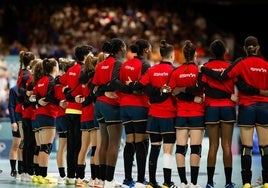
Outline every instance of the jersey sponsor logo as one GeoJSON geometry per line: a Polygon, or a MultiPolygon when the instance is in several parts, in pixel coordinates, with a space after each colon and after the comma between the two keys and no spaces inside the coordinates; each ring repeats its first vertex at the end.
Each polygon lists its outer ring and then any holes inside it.
{"type": "Polygon", "coordinates": [[[265,73],[268,71],[266,69],[262,68],[249,67],[251,68],[249,69],[253,72],[260,72],[265,73]]]}
{"type": "Polygon", "coordinates": [[[166,72],[156,72],[152,75],[156,77],[166,76],[170,75],[166,72]]]}
{"type": "Polygon", "coordinates": [[[72,76],[76,76],[76,72],[69,72],[69,75],[72,76]]]}
{"type": "Polygon", "coordinates": [[[222,72],[226,69],[224,68],[213,68],[212,70],[220,72],[222,72]]]}
{"type": "Polygon", "coordinates": [[[197,77],[197,75],[192,73],[188,73],[190,74],[181,74],[180,73],[179,78],[187,78],[188,77],[193,78],[197,77]]]}
{"type": "Polygon", "coordinates": [[[133,71],[135,68],[131,66],[127,65],[126,64],[125,69],[133,71]]]}
{"type": "Polygon", "coordinates": [[[103,70],[108,69],[109,69],[109,68],[108,64],[107,66],[101,66],[101,69],[105,69],[103,70]]]}
{"type": "Polygon", "coordinates": [[[38,84],[37,87],[43,87],[44,85],[44,83],[40,84],[38,84]]]}

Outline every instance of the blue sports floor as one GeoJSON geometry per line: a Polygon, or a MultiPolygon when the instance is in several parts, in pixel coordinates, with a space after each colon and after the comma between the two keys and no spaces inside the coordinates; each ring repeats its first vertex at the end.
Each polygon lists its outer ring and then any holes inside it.
{"type": "MultiPolygon", "coordinates": [[[[12,188],[35,187],[76,187],[73,185],[43,185],[35,184],[31,183],[17,182],[9,175],[10,173],[9,158],[0,158],[0,167],[3,171],[0,175],[0,188],[12,188]]],[[[232,179],[235,184],[236,188],[242,187],[241,177],[240,172],[241,168],[240,165],[239,144],[239,132],[238,128],[235,128],[233,140],[233,174],[232,179]]],[[[207,179],[206,168],[206,158],[208,150],[208,138],[205,137],[203,141],[202,157],[201,160],[200,171],[198,179],[198,183],[201,187],[205,187],[207,179]]],[[[222,153],[220,146],[217,159],[217,167],[216,165],[214,180],[216,188],[224,188],[225,182],[224,169],[223,171],[222,153]]],[[[253,174],[252,183],[261,175],[261,163],[259,154],[254,154],[252,158],[252,170],[253,174]]],[[[121,147],[115,173],[115,179],[120,182],[122,182],[124,178],[123,159],[123,150],[121,147]]],[[[57,168],[55,157],[55,153],[52,153],[49,164],[48,171],[50,175],[56,178],[58,177],[58,173],[57,168]]],[[[157,179],[160,185],[163,183],[162,162],[162,157],[161,154],[158,163],[157,179]]],[[[180,185],[180,180],[177,172],[175,158],[174,156],[173,161],[173,167],[172,180],[176,185],[180,185]]],[[[186,159],[188,164],[187,169],[187,173],[188,181],[190,180],[189,163],[189,153],[186,159]]],[[[86,168],[86,176],[90,176],[90,168],[88,165],[86,168]]],[[[133,178],[136,179],[136,166],[133,166],[133,178]]],[[[146,174],[148,180],[148,171],[146,174]]]]}

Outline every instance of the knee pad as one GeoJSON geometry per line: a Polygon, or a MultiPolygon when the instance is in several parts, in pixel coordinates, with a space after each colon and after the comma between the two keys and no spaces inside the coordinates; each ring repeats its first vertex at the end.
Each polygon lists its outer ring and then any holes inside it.
{"type": "Polygon", "coordinates": [[[199,145],[193,145],[189,146],[191,147],[191,154],[196,154],[200,157],[201,157],[202,145],[201,144],[199,145]]]}
{"type": "Polygon", "coordinates": [[[52,150],[52,143],[47,143],[49,144],[41,144],[40,151],[42,151],[48,154],[50,154],[52,150]]]}
{"type": "Polygon", "coordinates": [[[40,147],[41,146],[35,146],[34,155],[38,156],[39,155],[40,147]]]}
{"type": "Polygon", "coordinates": [[[184,156],[186,155],[188,148],[188,144],[184,145],[185,146],[181,145],[176,145],[176,154],[180,154],[184,156]]]}
{"type": "Polygon", "coordinates": [[[253,155],[252,154],[252,149],[254,148],[250,146],[242,145],[241,151],[241,155],[244,156],[248,155],[249,156],[253,155]]]}
{"type": "Polygon", "coordinates": [[[259,146],[259,149],[261,156],[267,156],[268,154],[268,146],[259,146]]]}
{"type": "Polygon", "coordinates": [[[172,155],[167,153],[164,153],[163,156],[163,168],[170,169],[172,169],[172,155]]]}
{"type": "Polygon", "coordinates": [[[91,157],[94,157],[96,149],[96,146],[92,146],[92,147],[91,151],[92,149],[91,153],[91,157]]]}

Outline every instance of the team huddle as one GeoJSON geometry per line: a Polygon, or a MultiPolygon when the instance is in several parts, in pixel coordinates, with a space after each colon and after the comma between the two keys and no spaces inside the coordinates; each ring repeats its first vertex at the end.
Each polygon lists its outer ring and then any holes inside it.
{"type": "Polygon", "coordinates": [[[268,118],[268,64],[259,53],[260,46],[256,37],[250,36],[245,39],[244,48],[246,56],[233,62],[225,60],[226,47],[223,41],[219,39],[214,40],[210,45],[209,50],[211,57],[204,65],[196,65],[196,46],[189,40],[185,41],[182,50],[184,63],[176,67],[173,64],[175,58],[174,46],[161,39],[159,46],[161,61],[155,65],[150,64],[152,49],[150,42],[140,38],[128,47],[134,55],[129,59],[124,59],[128,48],[121,38],[114,38],[104,43],[101,52],[96,55],[91,45],[82,45],[74,47],[74,60],[63,58],[56,59],[52,58],[38,59],[30,52],[20,51],[20,67],[17,85],[10,89],[9,109],[11,116],[11,123],[18,123],[18,128],[13,130],[13,137],[20,138],[18,161],[18,170],[16,170],[16,159],[10,159],[11,175],[22,181],[44,184],[55,183],[53,179],[48,176],[48,164],[53,142],[58,133],[58,140],[57,161],[59,177],[56,183],[61,184],[105,188],[121,187],[152,188],[199,188],[198,179],[204,131],[208,131],[209,149],[207,157],[207,183],[206,188],[214,188],[214,175],[218,148],[220,143],[223,150],[224,173],[226,182],[225,188],[233,188],[232,175],[233,166],[232,161],[232,136],[235,123],[239,126],[241,141],[241,173],[243,188],[252,188],[251,156],[253,145],[253,135],[255,128],[257,133],[262,163],[262,180],[263,188],[268,188],[268,118]],[[122,183],[116,181],[114,175],[123,130],[126,136],[123,154],[125,179],[122,183]],[[164,179],[162,185],[158,184],[156,174],[161,147],[163,148],[163,174],[164,179]],[[175,156],[178,174],[181,184],[176,186],[172,180],[172,160],[175,156]],[[86,179],[86,159],[90,150],[90,179],[86,179]],[[186,155],[189,149],[190,180],[186,176],[186,155]],[[134,157],[136,157],[137,169],[137,179],[133,180],[132,171],[134,157]],[[146,163],[148,157],[148,180],[146,180],[146,163]],[[238,114],[235,112],[238,105],[238,114]]]}

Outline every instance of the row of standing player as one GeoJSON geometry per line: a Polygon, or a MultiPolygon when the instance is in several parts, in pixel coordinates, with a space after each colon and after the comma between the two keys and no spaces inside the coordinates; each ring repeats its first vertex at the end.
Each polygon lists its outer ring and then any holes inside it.
{"type": "MultiPolygon", "coordinates": [[[[126,144],[124,150],[125,184],[133,183],[130,166],[133,160],[134,153],[136,153],[138,170],[138,183],[144,184],[145,166],[144,155],[146,158],[148,146],[148,132],[151,143],[151,149],[149,159],[149,186],[158,187],[155,177],[158,157],[162,139],[164,148],[164,186],[171,187],[175,185],[171,182],[171,154],[176,139],[176,159],[182,186],[188,185],[185,173],[185,156],[187,149],[188,136],[190,135],[191,159],[191,186],[197,186],[197,181],[201,151],[201,145],[204,128],[204,119],[207,126],[210,142],[210,148],[208,158],[208,186],[213,187],[213,176],[215,167],[220,125],[222,130],[222,143],[224,151],[224,161],[227,186],[233,186],[231,179],[232,170],[231,147],[233,125],[235,121],[235,106],[234,83],[233,78],[223,82],[216,81],[207,76],[200,76],[198,69],[194,62],[195,52],[195,47],[190,41],[186,41],[183,50],[185,61],[183,65],[173,70],[172,64],[174,56],[173,46],[161,41],[160,52],[162,59],[161,63],[150,68],[145,61],[149,58],[151,47],[147,41],[139,40],[132,47],[137,56],[122,65],[120,60],[125,51],[125,43],[119,39],[112,39],[105,50],[111,54],[103,62],[98,64],[96,70],[92,69],[85,74],[86,79],[80,79],[81,87],[88,84],[92,77],[92,91],[98,98],[91,101],[96,100],[94,108],[95,117],[98,121],[101,138],[100,143],[99,164],[97,170],[99,179],[106,180],[104,186],[111,187],[116,184],[113,178],[118,151],[118,146],[122,132],[121,119],[126,131],[126,144]],[[206,94],[205,103],[201,103],[203,90],[206,94]],[[178,98],[175,102],[179,110],[174,105],[174,95],[178,98]],[[221,117],[220,113],[229,114],[221,117]],[[150,105],[146,102],[149,96],[150,105]],[[114,90],[121,91],[118,95],[114,90]],[[176,116],[176,121],[174,130],[174,120],[176,116]],[[95,72],[94,78],[92,72],[95,72]],[[115,112],[111,114],[106,112],[115,112]]],[[[67,135],[67,146],[68,140],[76,141],[77,145],[67,147],[67,176],[73,183],[75,176],[83,180],[85,163],[79,164],[69,160],[74,153],[79,154],[79,150],[73,153],[74,149],[79,149],[79,139],[80,126],[76,126],[82,113],[76,108],[78,104],[85,104],[87,96],[81,96],[75,82],[79,83],[80,69],[72,69],[67,71],[67,80],[69,88],[64,88],[68,103],[65,113],[69,114],[69,125],[67,122],[67,132],[78,135],[67,135]],[[68,112],[68,105],[73,103],[68,112]],[[68,147],[72,153],[68,155],[68,147]]],[[[214,41],[210,48],[215,58],[205,65],[213,69],[224,70],[228,67],[234,67],[223,61],[223,57],[225,50],[224,44],[220,41],[214,41]]],[[[251,95],[265,94],[264,87],[252,88],[242,73],[237,84],[240,94],[244,92],[251,95]]],[[[254,37],[245,40],[245,49],[249,56],[257,56],[259,46],[254,37]]],[[[242,163],[242,175],[243,185],[251,184],[248,164],[245,168],[242,163]]],[[[247,151],[242,156],[241,160],[249,160],[250,144],[248,138],[245,144],[242,135],[243,150],[247,151]]],[[[238,116],[238,124],[243,132],[245,123],[238,116]]],[[[265,145],[261,142],[262,151],[265,160],[265,145]]],[[[232,64],[243,64],[244,59],[232,64]]],[[[41,151],[51,147],[46,144],[41,151]]],[[[201,68],[206,75],[206,69],[201,68]]],[[[259,122],[251,122],[252,125],[259,122]]],[[[83,58],[77,61],[82,62],[83,58]]]]}

